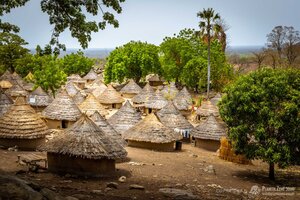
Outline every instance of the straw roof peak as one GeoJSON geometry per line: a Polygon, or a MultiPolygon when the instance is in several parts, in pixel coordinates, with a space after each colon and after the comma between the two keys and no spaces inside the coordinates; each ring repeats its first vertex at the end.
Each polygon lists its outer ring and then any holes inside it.
{"type": "Polygon", "coordinates": [[[51,96],[49,96],[39,85],[39,87],[34,90],[34,91],[29,94],[29,98],[28,99],[30,105],[35,106],[48,106],[53,100],[51,96]]]}
{"type": "Polygon", "coordinates": [[[21,96],[28,96],[28,92],[20,85],[17,83],[12,86],[12,87],[5,91],[5,93],[12,97],[21,96]]]}
{"type": "Polygon", "coordinates": [[[76,95],[77,92],[81,90],[71,81],[69,81],[65,86],[65,88],[68,94],[72,97],[75,95],[76,95]]]}
{"type": "Polygon", "coordinates": [[[93,69],[92,67],[89,72],[83,77],[83,79],[88,80],[93,80],[97,79],[98,75],[97,74],[93,69]]]}
{"type": "Polygon", "coordinates": [[[167,105],[168,102],[164,97],[160,91],[160,90],[157,89],[155,93],[154,93],[146,100],[145,105],[146,108],[158,109],[162,109],[163,107],[167,105]]]}
{"type": "Polygon", "coordinates": [[[210,116],[211,114],[215,116],[219,116],[219,111],[217,107],[210,102],[212,101],[206,101],[202,102],[201,106],[198,108],[196,112],[197,114],[198,115],[206,117],[210,116]]]}
{"type": "Polygon", "coordinates": [[[141,103],[147,102],[146,101],[149,97],[149,95],[150,97],[152,93],[153,95],[154,91],[152,87],[151,87],[149,83],[147,83],[141,91],[141,92],[132,98],[132,102],[140,104],[141,103]]]}
{"type": "Polygon", "coordinates": [[[101,105],[93,94],[89,94],[85,100],[79,105],[80,110],[84,113],[85,113],[89,116],[93,114],[96,110],[97,111],[103,116],[108,115],[108,113],[105,108],[101,105]]]}
{"type": "Polygon", "coordinates": [[[185,86],[176,96],[173,101],[174,103],[174,104],[178,110],[189,110],[193,103],[192,102],[192,97],[191,95],[186,88],[185,86]]]}
{"type": "Polygon", "coordinates": [[[1,80],[0,83],[0,87],[6,89],[8,89],[12,87],[13,86],[9,80],[1,80]]]}
{"type": "Polygon", "coordinates": [[[138,84],[132,79],[128,80],[130,81],[119,91],[123,94],[125,93],[130,94],[137,94],[141,92],[142,90],[138,84]]]}
{"type": "Polygon", "coordinates": [[[106,104],[123,103],[124,101],[124,100],[121,96],[112,86],[112,85],[109,84],[108,86],[98,97],[99,102],[105,104],[106,104]]]}

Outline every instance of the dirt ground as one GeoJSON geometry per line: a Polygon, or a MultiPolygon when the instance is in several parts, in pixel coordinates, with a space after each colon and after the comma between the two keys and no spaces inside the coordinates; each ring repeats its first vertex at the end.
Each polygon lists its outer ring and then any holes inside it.
{"type": "Polygon", "coordinates": [[[27,166],[21,165],[17,163],[17,155],[22,154],[28,154],[31,152],[17,152],[4,150],[0,150],[0,172],[7,174],[16,174],[20,178],[34,182],[43,187],[46,187],[64,196],[71,196],[81,199],[170,199],[158,191],[162,188],[174,188],[187,190],[202,199],[247,199],[251,198],[258,199],[300,199],[300,167],[291,167],[284,170],[280,169],[276,169],[276,181],[273,182],[268,179],[268,165],[259,161],[253,161],[253,165],[241,165],[222,160],[218,158],[216,153],[203,150],[186,143],[182,147],[182,151],[168,152],[157,152],[149,150],[127,147],[128,155],[128,161],[116,164],[117,171],[114,176],[107,178],[92,179],[73,177],[69,175],[60,176],[43,171],[37,173],[27,172],[27,166]],[[250,188],[255,185],[262,187],[298,187],[298,194],[290,196],[269,196],[265,195],[249,196],[250,188]],[[145,190],[130,190],[129,187],[132,183],[144,186],[145,190]],[[106,189],[107,182],[114,182],[118,183],[118,189],[106,189]],[[126,176],[127,178],[125,183],[118,182],[119,176],[126,176]],[[211,173],[206,170],[209,165],[212,165],[215,173],[211,173]]]}

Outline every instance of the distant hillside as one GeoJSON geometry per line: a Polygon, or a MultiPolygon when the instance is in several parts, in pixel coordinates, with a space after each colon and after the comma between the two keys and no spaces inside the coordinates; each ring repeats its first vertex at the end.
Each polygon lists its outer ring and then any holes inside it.
{"type": "Polygon", "coordinates": [[[264,46],[230,46],[226,49],[226,53],[229,54],[240,54],[238,55],[243,54],[251,54],[252,52],[256,52],[261,50],[264,46]]]}

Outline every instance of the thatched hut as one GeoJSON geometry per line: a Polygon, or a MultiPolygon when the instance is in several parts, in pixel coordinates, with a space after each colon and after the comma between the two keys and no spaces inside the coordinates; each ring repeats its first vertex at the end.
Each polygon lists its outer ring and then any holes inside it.
{"type": "Polygon", "coordinates": [[[29,82],[33,82],[34,80],[34,76],[30,71],[24,78],[25,81],[29,82]]]}
{"type": "Polygon", "coordinates": [[[39,87],[34,90],[34,91],[29,94],[28,101],[29,105],[30,105],[34,108],[36,112],[40,112],[46,108],[53,100],[41,87],[39,87]]]}
{"type": "Polygon", "coordinates": [[[121,93],[123,97],[128,98],[132,98],[136,95],[140,93],[142,90],[140,86],[133,80],[132,79],[120,90],[120,94],[121,93]]]}
{"type": "Polygon", "coordinates": [[[45,141],[45,137],[49,132],[48,128],[45,123],[26,102],[25,97],[17,97],[15,104],[11,106],[9,112],[5,113],[0,119],[0,145],[6,147],[18,146],[18,148],[26,150],[34,150],[39,145],[43,144],[45,141]]]}
{"type": "Polygon", "coordinates": [[[1,80],[0,83],[0,88],[4,91],[12,87],[13,86],[10,81],[6,80],[1,80]]]}
{"type": "Polygon", "coordinates": [[[13,103],[13,100],[0,89],[0,117],[6,113],[9,109],[13,103]]]}
{"type": "Polygon", "coordinates": [[[147,100],[148,98],[154,94],[154,90],[153,89],[149,84],[148,82],[144,87],[141,92],[132,98],[133,106],[138,109],[138,110],[143,112],[144,110],[144,104],[147,100]]]}
{"type": "Polygon", "coordinates": [[[173,151],[175,147],[175,141],[179,140],[183,137],[174,131],[163,125],[158,119],[154,113],[147,116],[141,121],[133,127],[129,129],[123,133],[123,138],[128,141],[128,146],[151,149],[161,151],[173,151]]]}
{"type": "Polygon", "coordinates": [[[161,91],[165,98],[169,100],[173,100],[179,92],[174,82],[170,82],[172,83],[165,85],[161,91]]]}
{"type": "Polygon", "coordinates": [[[84,89],[86,82],[85,80],[80,77],[81,76],[77,74],[73,74],[67,77],[67,82],[71,82],[75,84],[78,88],[83,89],[84,89]]]}
{"type": "Polygon", "coordinates": [[[176,108],[180,111],[183,116],[188,117],[191,113],[191,109],[193,104],[192,100],[192,96],[191,95],[186,88],[185,86],[176,96],[173,101],[174,104],[176,108]]]}
{"type": "Polygon", "coordinates": [[[89,72],[82,78],[85,79],[87,83],[88,84],[92,83],[96,78],[97,80],[98,75],[97,74],[93,69],[92,67],[89,72]]]}
{"type": "Polygon", "coordinates": [[[190,131],[194,128],[192,124],[183,116],[181,114],[176,108],[173,104],[172,101],[169,101],[167,105],[159,111],[157,113],[158,119],[159,117],[160,122],[169,128],[181,134],[182,135],[184,140],[189,141],[190,141],[190,131]]]}
{"type": "Polygon", "coordinates": [[[28,82],[30,83],[25,82],[25,85],[24,83],[23,87],[26,91],[31,92],[33,91],[35,85],[33,84],[35,83],[28,82]]]}
{"type": "Polygon", "coordinates": [[[216,96],[211,99],[210,100],[213,105],[217,106],[218,102],[222,99],[222,97],[220,93],[218,93],[215,95],[216,96]]]}
{"type": "Polygon", "coordinates": [[[95,82],[95,83],[91,85],[90,90],[93,92],[91,92],[97,99],[107,88],[107,86],[103,83],[99,81],[100,82],[95,82]]]}
{"type": "Polygon", "coordinates": [[[101,114],[97,111],[95,111],[90,117],[99,128],[104,131],[105,134],[110,138],[119,143],[123,146],[127,145],[126,144],[125,140],[123,139],[121,134],[116,131],[107,121],[105,118],[101,116],[101,114]]]}
{"type": "Polygon", "coordinates": [[[224,123],[218,122],[214,116],[210,115],[206,120],[201,122],[198,126],[194,128],[191,132],[192,137],[195,139],[195,146],[211,151],[216,151],[219,149],[220,145],[220,139],[222,136],[226,136],[226,127],[224,123]]]}
{"type": "Polygon", "coordinates": [[[151,86],[155,87],[160,86],[162,86],[165,80],[163,78],[156,74],[151,74],[150,76],[149,74],[147,79],[150,85],[151,86]]]}
{"type": "Polygon", "coordinates": [[[161,109],[168,104],[168,102],[164,97],[161,92],[157,89],[156,92],[151,95],[146,101],[144,105],[145,105],[145,113],[149,114],[153,112],[155,112],[161,109]]]}
{"type": "Polygon", "coordinates": [[[65,86],[67,93],[72,97],[76,95],[79,90],[80,92],[80,88],[79,88],[72,82],[67,82],[65,86]]]}
{"type": "Polygon", "coordinates": [[[73,96],[73,101],[74,101],[76,105],[80,105],[85,99],[85,96],[80,92],[82,91],[78,91],[76,94],[76,95],[73,96]]]}
{"type": "Polygon", "coordinates": [[[216,117],[220,116],[219,115],[219,111],[218,108],[209,101],[206,101],[202,102],[202,103],[200,107],[199,106],[196,112],[197,116],[197,120],[205,119],[209,116],[212,115],[216,117]]]}
{"type": "Polygon", "coordinates": [[[125,101],[127,102],[114,114],[108,119],[109,124],[117,131],[121,134],[128,130],[130,128],[137,124],[141,119],[141,114],[135,110],[132,106],[129,101],[125,101]]]}
{"type": "Polygon", "coordinates": [[[0,80],[3,81],[1,80],[6,80],[13,84],[15,84],[15,82],[13,82],[13,78],[12,73],[8,70],[7,70],[1,75],[0,80]]]}
{"type": "Polygon", "coordinates": [[[8,96],[14,100],[16,100],[17,97],[21,96],[28,97],[29,93],[20,85],[17,83],[7,90],[5,92],[8,96]]]}
{"type": "Polygon", "coordinates": [[[51,104],[46,107],[42,112],[42,114],[45,118],[47,124],[49,128],[60,129],[68,128],[69,126],[73,124],[80,118],[81,114],[81,112],[74,102],[72,98],[68,95],[65,89],[66,88],[63,88],[60,93],[58,93],[57,97],[53,100],[51,104]]]}
{"type": "Polygon", "coordinates": [[[87,114],[88,116],[92,115],[95,111],[98,111],[101,115],[105,117],[105,116],[109,114],[107,110],[101,105],[93,94],[89,94],[85,100],[79,105],[81,112],[87,114]]]}
{"type": "Polygon", "coordinates": [[[48,168],[49,172],[75,174],[81,176],[86,176],[99,177],[106,176],[115,171],[115,160],[125,158],[127,154],[126,150],[117,142],[110,138],[90,119],[84,114],[74,125],[67,129],[61,134],[55,137],[46,144],[46,145],[40,149],[47,152],[48,168]]]}
{"type": "Polygon", "coordinates": [[[104,106],[108,108],[114,108],[119,109],[124,101],[124,100],[118,92],[110,85],[108,85],[108,87],[102,92],[98,98],[99,102],[104,106]]]}

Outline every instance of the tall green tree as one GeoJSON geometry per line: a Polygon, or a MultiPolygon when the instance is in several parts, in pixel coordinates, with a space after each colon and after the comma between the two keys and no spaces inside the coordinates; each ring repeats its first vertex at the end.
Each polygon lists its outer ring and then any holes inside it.
{"type": "Polygon", "coordinates": [[[158,47],[152,44],[149,44],[145,42],[139,42],[132,41],[122,46],[117,48],[111,52],[107,60],[104,73],[105,75],[105,82],[108,83],[115,81],[123,82],[125,78],[129,79],[133,79],[138,83],[142,77],[143,78],[150,73],[155,73],[160,74],[162,73],[161,66],[158,55],[159,49],[158,47]]]}
{"type": "Polygon", "coordinates": [[[281,167],[300,163],[300,98],[300,70],[276,70],[267,68],[263,68],[248,75],[240,77],[237,81],[226,89],[226,94],[222,99],[219,105],[221,116],[229,127],[229,137],[236,152],[244,154],[250,159],[261,159],[269,164],[269,179],[275,179],[275,174],[274,165],[277,164],[281,167]]]}
{"type": "Polygon", "coordinates": [[[207,98],[209,98],[210,80],[210,72],[211,74],[210,67],[211,69],[210,62],[210,51],[211,39],[213,35],[213,30],[215,29],[219,29],[219,25],[216,22],[220,17],[218,13],[215,14],[215,11],[211,8],[207,8],[209,9],[203,9],[203,11],[197,13],[197,16],[200,17],[201,21],[199,22],[200,32],[203,38],[204,37],[207,41],[207,85],[207,98]]]}

